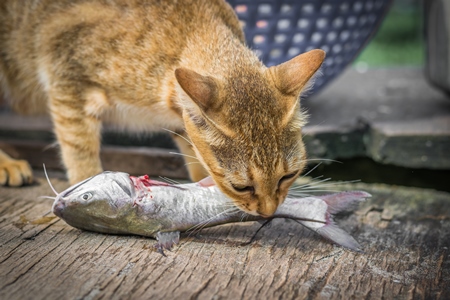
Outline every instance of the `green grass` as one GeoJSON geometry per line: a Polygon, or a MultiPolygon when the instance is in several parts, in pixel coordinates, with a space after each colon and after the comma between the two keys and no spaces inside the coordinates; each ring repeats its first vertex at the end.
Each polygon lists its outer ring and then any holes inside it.
{"type": "Polygon", "coordinates": [[[391,8],[376,35],[355,61],[354,63],[362,62],[367,63],[369,67],[390,66],[413,65],[421,65],[424,61],[424,45],[422,35],[422,12],[420,9],[419,4],[411,6],[399,5],[395,2],[392,8],[391,8]]]}

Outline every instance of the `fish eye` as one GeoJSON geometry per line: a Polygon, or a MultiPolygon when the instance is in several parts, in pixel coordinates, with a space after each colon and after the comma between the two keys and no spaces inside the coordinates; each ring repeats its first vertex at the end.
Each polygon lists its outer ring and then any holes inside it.
{"type": "Polygon", "coordinates": [[[93,194],[89,192],[88,193],[84,193],[81,197],[81,199],[86,201],[90,199],[91,197],[92,199],[93,194]]]}

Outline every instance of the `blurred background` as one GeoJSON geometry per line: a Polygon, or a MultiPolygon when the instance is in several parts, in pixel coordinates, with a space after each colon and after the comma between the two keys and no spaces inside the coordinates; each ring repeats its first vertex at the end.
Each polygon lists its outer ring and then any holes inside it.
{"type": "Polygon", "coordinates": [[[370,68],[377,67],[422,66],[425,61],[424,26],[424,5],[421,0],[394,0],[388,12],[377,33],[367,46],[353,63],[353,67],[361,71],[370,68]]]}
{"type": "MultiPolygon", "coordinates": [[[[342,140],[335,142],[325,142],[323,146],[336,149],[330,158],[341,158],[339,163],[322,164],[311,175],[347,180],[358,178],[366,182],[383,183],[432,188],[449,191],[450,125],[450,67],[450,0],[393,0],[375,35],[341,76],[306,103],[312,116],[312,124],[327,124],[326,120],[317,116],[324,112],[324,107],[338,111],[343,110],[337,105],[330,105],[330,101],[343,104],[350,113],[341,112],[338,117],[352,119],[356,116],[360,126],[362,145],[357,142],[342,148],[342,140]]],[[[337,133],[347,137],[349,123],[345,124],[339,123],[337,133]]],[[[309,143],[320,145],[313,137],[309,143]]],[[[315,152],[315,146],[309,146],[310,153],[315,152]]],[[[323,154],[319,151],[317,157],[323,154]]]]}

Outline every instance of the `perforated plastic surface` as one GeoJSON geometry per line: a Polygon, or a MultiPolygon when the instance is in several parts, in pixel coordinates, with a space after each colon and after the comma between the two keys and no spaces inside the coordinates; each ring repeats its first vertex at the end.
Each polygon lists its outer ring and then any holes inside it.
{"type": "Polygon", "coordinates": [[[391,0],[294,0],[288,1],[266,0],[262,1],[252,0],[226,0],[231,4],[242,23],[248,44],[269,67],[286,61],[299,54],[313,49],[320,48],[327,52],[327,57],[322,68],[323,75],[316,79],[314,91],[318,90],[344,69],[352,61],[374,33],[389,7],[391,0]]]}

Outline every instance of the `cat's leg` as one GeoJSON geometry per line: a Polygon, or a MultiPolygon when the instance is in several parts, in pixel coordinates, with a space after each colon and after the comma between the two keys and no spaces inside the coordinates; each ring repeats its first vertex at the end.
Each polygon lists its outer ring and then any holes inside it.
{"type": "Polygon", "coordinates": [[[0,185],[19,186],[33,183],[33,177],[32,170],[30,166],[27,161],[23,160],[17,160],[12,158],[0,149],[0,185]]]}
{"type": "Polygon", "coordinates": [[[188,142],[189,138],[183,134],[181,136],[173,134],[172,136],[178,147],[181,153],[184,154],[184,158],[191,180],[195,181],[199,181],[209,175],[200,162],[196,157],[194,150],[192,149],[192,145],[188,142]]]}
{"type": "Polygon", "coordinates": [[[74,184],[87,178],[102,172],[100,156],[101,136],[101,122],[100,117],[102,108],[101,102],[102,94],[100,93],[95,97],[90,97],[90,92],[85,90],[81,93],[73,91],[69,88],[58,90],[52,90],[49,94],[50,110],[54,125],[54,130],[61,149],[62,159],[66,169],[68,178],[70,183],[74,184]]]}

